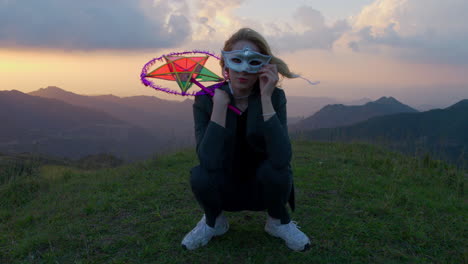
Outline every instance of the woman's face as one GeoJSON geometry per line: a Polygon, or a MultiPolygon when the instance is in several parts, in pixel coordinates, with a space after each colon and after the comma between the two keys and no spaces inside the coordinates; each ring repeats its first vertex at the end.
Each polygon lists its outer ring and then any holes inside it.
{"type": "MultiPolygon", "coordinates": [[[[231,83],[231,87],[235,90],[241,93],[245,93],[251,90],[258,79],[258,73],[237,72],[228,68],[228,75],[231,83]]],[[[253,51],[260,52],[259,48],[253,42],[246,40],[242,40],[235,42],[233,46],[232,45],[232,50],[242,50],[248,48],[253,51]]]]}

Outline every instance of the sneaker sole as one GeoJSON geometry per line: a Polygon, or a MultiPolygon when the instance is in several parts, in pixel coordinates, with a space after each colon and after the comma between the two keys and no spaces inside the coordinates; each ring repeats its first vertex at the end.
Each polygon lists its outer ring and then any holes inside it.
{"type": "MultiPolygon", "coordinates": [[[[289,249],[294,250],[292,251],[303,252],[308,251],[311,247],[310,242],[306,243],[302,249],[295,249],[289,246],[289,244],[285,242],[285,243],[289,249]]],[[[276,235],[272,233],[269,229],[265,228],[265,231],[270,235],[274,237],[282,239],[281,237],[276,235]]]]}
{"type": "Polygon", "coordinates": [[[221,236],[228,232],[229,230],[229,226],[230,228],[229,224],[228,224],[226,229],[218,233],[215,233],[214,236],[221,236]]]}
{"type": "Polygon", "coordinates": [[[301,252],[305,252],[311,249],[311,247],[310,243],[309,243],[305,245],[303,250],[299,251],[301,252]]]}

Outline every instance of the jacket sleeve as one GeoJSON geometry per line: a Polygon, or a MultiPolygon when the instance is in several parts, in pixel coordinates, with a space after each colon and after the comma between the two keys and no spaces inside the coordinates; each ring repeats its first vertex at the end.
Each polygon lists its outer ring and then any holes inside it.
{"type": "Polygon", "coordinates": [[[291,145],[288,133],[286,103],[287,102],[284,91],[280,89],[276,89],[277,96],[272,96],[272,101],[276,114],[264,123],[264,134],[267,154],[273,167],[278,168],[284,168],[290,164],[292,154],[291,145]]]}
{"type": "Polygon", "coordinates": [[[225,149],[226,129],[218,124],[211,121],[212,101],[208,96],[196,96],[193,106],[193,110],[196,142],[196,150],[201,166],[208,170],[215,170],[221,168],[222,169],[225,149]]]}

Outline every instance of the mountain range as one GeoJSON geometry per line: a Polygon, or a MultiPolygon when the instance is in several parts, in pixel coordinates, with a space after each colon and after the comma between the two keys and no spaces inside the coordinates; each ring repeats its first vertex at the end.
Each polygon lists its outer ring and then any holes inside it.
{"type": "MultiPolygon", "coordinates": [[[[192,146],[194,142],[192,106],[194,100],[188,99],[182,102],[165,100],[152,96],[142,96],[120,97],[112,95],[100,95],[92,96],[76,94],[54,86],[49,86],[26,94],[18,91],[1,91],[0,96],[0,122],[2,126],[0,133],[0,152],[11,153],[31,152],[70,158],[79,158],[86,155],[104,152],[111,153],[126,160],[140,158],[170,149],[192,146]]],[[[317,107],[336,100],[329,98],[312,98],[290,97],[287,109],[293,109],[291,113],[300,114],[309,111],[315,111],[317,107]],[[304,109],[308,106],[309,110],[304,109]]]]}
{"type": "Polygon", "coordinates": [[[449,107],[442,109],[437,109],[424,112],[401,113],[397,114],[374,117],[362,122],[353,125],[334,128],[325,128],[302,132],[300,136],[311,140],[328,141],[362,141],[383,144],[395,149],[414,154],[429,153],[433,156],[444,159],[463,164],[468,161],[468,156],[466,153],[468,149],[468,99],[464,99],[449,107]]]}
{"type": "Polygon", "coordinates": [[[60,100],[69,104],[101,111],[128,123],[138,126],[147,130],[155,136],[164,140],[180,146],[187,146],[193,144],[194,140],[193,135],[193,123],[192,108],[193,100],[187,99],[183,102],[164,100],[156,97],[146,96],[119,97],[112,95],[88,96],[72,93],[53,86],[49,86],[30,93],[29,95],[60,100]]]}
{"type": "MultiPolygon", "coordinates": [[[[17,91],[0,91],[0,152],[5,153],[31,152],[76,159],[90,154],[109,153],[126,160],[133,160],[143,158],[172,149],[194,145],[192,108],[193,100],[171,101],[149,96],[118,97],[113,95],[88,96],[75,94],[56,87],[50,86],[27,94],[17,91]]],[[[361,99],[362,105],[335,104],[336,100],[329,98],[288,97],[288,112],[292,138],[298,134],[314,140],[354,140],[375,141],[384,139],[399,145],[414,146],[430,145],[433,151],[439,149],[459,155],[468,140],[462,134],[467,131],[465,118],[468,112],[465,108],[466,100],[446,109],[434,110],[421,113],[391,97],[383,97],[373,102],[366,98],[361,99]],[[299,117],[297,125],[291,125],[291,114],[305,113],[308,108],[312,115],[304,119],[299,117]],[[320,110],[315,109],[323,104],[320,110]]]]}
{"type": "Polygon", "coordinates": [[[303,119],[312,115],[327,105],[335,104],[352,105],[359,105],[364,104],[372,100],[368,98],[362,98],[357,100],[347,101],[338,100],[333,98],[325,97],[287,96],[287,105],[288,123],[292,124],[303,119]]]}
{"type": "Polygon", "coordinates": [[[323,128],[330,128],[351,125],[368,119],[377,116],[406,112],[418,112],[418,111],[400,102],[392,97],[382,97],[375,101],[368,102],[362,105],[351,105],[351,106],[340,104],[335,104],[327,105],[314,114],[302,120],[291,126],[291,130],[294,131],[303,130],[301,131],[323,128]]]}
{"type": "Polygon", "coordinates": [[[116,118],[105,112],[69,104],[59,100],[34,96],[15,91],[0,91],[0,122],[2,126],[0,133],[0,152],[36,152],[54,156],[77,158],[92,153],[107,152],[126,158],[141,158],[155,152],[165,143],[162,139],[156,137],[142,128],[116,118]]]}

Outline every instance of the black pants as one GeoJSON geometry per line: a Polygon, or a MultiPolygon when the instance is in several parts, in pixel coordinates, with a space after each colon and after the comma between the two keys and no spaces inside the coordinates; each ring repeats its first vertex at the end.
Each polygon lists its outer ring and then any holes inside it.
{"type": "Polygon", "coordinates": [[[191,177],[190,181],[193,192],[198,202],[204,211],[206,216],[206,221],[209,226],[214,227],[216,218],[223,210],[228,211],[238,211],[245,210],[258,211],[267,210],[269,215],[274,218],[280,219],[282,224],[286,224],[290,222],[290,217],[286,205],[290,196],[292,185],[292,173],[289,167],[279,169],[273,168],[268,161],[263,161],[257,168],[247,169],[240,176],[239,173],[229,173],[224,170],[214,171],[209,171],[200,166],[194,167],[191,171],[191,177]]]}

